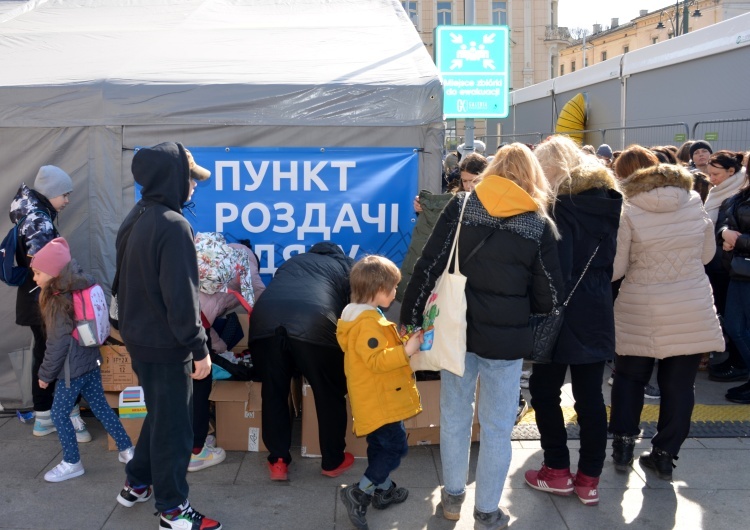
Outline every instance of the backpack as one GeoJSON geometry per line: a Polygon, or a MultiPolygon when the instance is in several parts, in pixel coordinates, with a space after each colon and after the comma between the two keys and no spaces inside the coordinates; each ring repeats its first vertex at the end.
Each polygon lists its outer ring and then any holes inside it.
{"type": "MultiPolygon", "coordinates": [[[[16,287],[22,285],[26,279],[29,270],[29,266],[24,266],[16,265],[16,257],[18,246],[18,229],[29,214],[22,217],[10,230],[0,244],[0,279],[8,285],[16,287]]],[[[48,217],[50,216],[44,210],[38,210],[33,213],[40,213],[48,217]]]]}
{"type": "Polygon", "coordinates": [[[105,296],[101,286],[95,284],[85,289],[72,292],[76,326],[71,335],[77,339],[80,345],[90,347],[103,345],[109,336],[110,331],[109,312],[105,296]]]}

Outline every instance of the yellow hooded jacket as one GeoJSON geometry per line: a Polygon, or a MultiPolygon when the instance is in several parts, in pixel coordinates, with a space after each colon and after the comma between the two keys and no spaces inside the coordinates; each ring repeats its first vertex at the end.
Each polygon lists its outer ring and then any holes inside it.
{"type": "Polygon", "coordinates": [[[397,422],[413,416],[422,410],[420,398],[406,352],[395,325],[389,321],[374,307],[364,304],[350,304],[345,307],[338,322],[337,333],[338,342],[345,354],[344,364],[350,401],[353,413],[353,431],[358,436],[367,435],[385,424],[397,422]]]}

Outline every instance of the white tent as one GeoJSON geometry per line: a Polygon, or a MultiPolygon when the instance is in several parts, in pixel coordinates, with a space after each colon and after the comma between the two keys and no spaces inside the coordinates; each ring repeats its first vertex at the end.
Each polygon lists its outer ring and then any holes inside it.
{"type": "MultiPolygon", "coordinates": [[[[421,151],[418,186],[438,192],[444,129],[442,118],[442,90],[435,67],[398,0],[33,0],[25,2],[0,2],[0,187],[2,203],[8,205],[22,181],[31,185],[40,165],[55,164],[71,174],[75,187],[70,206],[59,216],[60,233],[70,240],[74,256],[107,287],[114,274],[114,241],[120,222],[135,200],[130,167],[134,147],[178,140],[186,145],[263,147],[366,146],[417,146],[421,151]]],[[[0,332],[6,353],[29,345],[30,332],[15,325],[15,290],[0,284],[0,332]]],[[[6,383],[7,372],[0,363],[0,399],[7,399],[16,382],[6,383]]],[[[11,226],[7,216],[0,223],[0,233],[4,234],[11,226]]]]}

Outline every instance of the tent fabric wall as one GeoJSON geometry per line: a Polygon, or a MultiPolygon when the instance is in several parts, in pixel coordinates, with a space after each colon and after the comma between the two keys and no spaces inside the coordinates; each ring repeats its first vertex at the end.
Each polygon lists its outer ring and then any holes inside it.
{"type": "MultiPolygon", "coordinates": [[[[439,192],[444,129],[442,114],[442,87],[434,64],[398,0],[46,0],[31,1],[0,13],[0,195],[6,208],[22,181],[31,184],[40,165],[57,164],[71,175],[75,186],[70,204],[59,216],[59,232],[69,240],[74,255],[106,288],[114,277],[114,241],[119,224],[134,202],[134,185],[130,171],[133,148],[169,140],[195,146],[292,147],[300,146],[413,147],[420,150],[419,187],[439,192]]],[[[15,289],[0,284],[0,331],[4,353],[29,346],[30,331],[15,325],[15,289]]],[[[0,218],[0,234],[11,228],[7,215],[0,218]]]]}

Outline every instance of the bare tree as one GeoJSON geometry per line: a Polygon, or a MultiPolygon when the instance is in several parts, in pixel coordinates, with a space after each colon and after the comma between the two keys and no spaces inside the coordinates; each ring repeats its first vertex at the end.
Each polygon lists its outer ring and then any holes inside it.
{"type": "Polygon", "coordinates": [[[572,39],[577,40],[583,39],[584,35],[588,36],[591,32],[589,29],[580,27],[569,28],[570,35],[572,39]]]}

